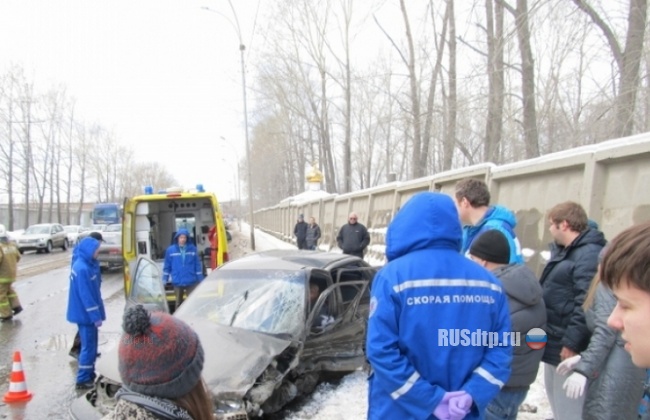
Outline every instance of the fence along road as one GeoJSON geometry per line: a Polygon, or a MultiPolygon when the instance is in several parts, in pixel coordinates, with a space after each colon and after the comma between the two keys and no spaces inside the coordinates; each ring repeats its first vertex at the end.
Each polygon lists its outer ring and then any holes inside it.
{"type": "Polygon", "coordinates": [[[523,247],[529,251],[528,265],[539,274],[545,262],[540,253],[546,250],[552,239],[548,230],[547,211],[556,204],[568,200],[579,202],[610,240],[624,228],[650,219],[650,132],[577,148],[532,159],[499,166],[487,163],[445,172],[405,182],[395,182],[372,188],[310,201],[286,202],[254,212],[258,228],[288,242],[293,242],[293,228],[299,214],[315,217],[322,229],[321,248],[329,250],[336,247],[337,229],[346,222],[348,213],[354,210],[371,233],[371,243],[367,257],[376,260],[385,260],[385,231],[392,218],[402,205],[416,193],[424,191],[438,191],[452,195],[457,181],[467,177],[474,177],[486,181],[490,187],[493,204],[505,205],[516,213],[518,224],[515,230],[523,247]]]}

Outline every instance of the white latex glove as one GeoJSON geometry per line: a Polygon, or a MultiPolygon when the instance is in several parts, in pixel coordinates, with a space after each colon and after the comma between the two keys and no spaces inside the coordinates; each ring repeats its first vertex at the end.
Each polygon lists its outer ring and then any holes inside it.
{"type": "Polygon", "coordinates": [[[577,399],[583,395],[585,390],[587,381],[587,377],[577,372],[573,372],[569,377],[563,384],[563,388],[565,391],[568,398],[573,399],[577,399]]]}
{"type": "Polygon", "coordinates": [[[566,359],[562,362],[560,363],[556,369],[556,372],[561,375],[565,375],[573,370],[578,363],[581,359],[581,355],[577,355],[566,359]]]}

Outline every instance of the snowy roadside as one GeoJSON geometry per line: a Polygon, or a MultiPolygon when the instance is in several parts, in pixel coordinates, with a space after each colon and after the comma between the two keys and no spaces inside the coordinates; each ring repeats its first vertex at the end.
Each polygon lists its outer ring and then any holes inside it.
{"type": "MultiPolygon", "coordinates": [[[[320,385],[309,398],[304,406],[298,411],[289,414],[285,419],[290,420],[366,420],[367,405],[367,373],[360,370],[344,377],[339,385],[335,387],[326,383],[320,385]]],[[[543,368],[540,368],[536,381],[532,386],[522,407],[527,406],[536,409],[536,413],[519,411],[518,420],[542,420],[552,418],[552,414],[545,393],[543,383],[543,368]]]]}
{"type": "MultiPolygon", "coordinates": [[[[343,378],[337,386],[327,383],[321,384],[297,411],[288,413],[287,420],[362,420],[366,418],[367,408],[367,372],[357,371],[343,378]]],[[[542,420],[552,418],[550,407],[545,393],[543,379],[543,365],[540,366],[536,380],[533,384],[522,407],[528,406],[537,412],[520,412],[518,416],[519,420],[542,420]]],[[[256,229],[255,234],[256,250],[260,251],[281,248],[285,249],[296,247],[256,229]]],[[[241,237],[247,237],[250,233],[247,225],[242,224],[241,237]]],[[[235,240],[243,241],[237,246],[246,247],[247,239],[237,239],[239,235],[235,235],[235,240]]]]}

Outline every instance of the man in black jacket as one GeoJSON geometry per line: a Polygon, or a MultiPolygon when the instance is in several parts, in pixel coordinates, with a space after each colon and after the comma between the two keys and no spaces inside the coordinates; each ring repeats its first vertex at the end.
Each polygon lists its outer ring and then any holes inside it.
{"type": "Polygon", "coordinates": [[[542,290],[535,275],[527,266],[517,263],[508,264],[511,256],[508,240],[504,234],[497,230],[487,230],[479,235],[472,243],[469,252],[470,258],[490,271],[501,281],[508,298],[509,308],[511,319],[511,330],[519,335],[519,343],[514,343],[511,375],[508,381],[498,394],[489,404],[485,412],[486,420],[516,419],[519,407],[525,399],[531,384],[535,381],[544,350],[531,348],[521,341],[532,328],[544,328],[546,323],[546,310],[542,295],[542,290]]]}
{"type": "Polygon", "coordinates": [[[294,228],[294,234],[296,238],[296,242],[298,249],[302,250],[303,249],[307,249],[306,240],[308,224],[304,220],[303,214],[300,214],[297,222],[294,228]]]}
{"type": "Polygon", "coordinates": [[[585,350],[589,342],[590,336],[582,307],[588,288],[597,270],[599,253],[606,243],[603,233],[589,227],[586,212],[578,203],[568,201],[555,206],[548,212],[549,230],[554,240],[551,250],[551,257],[543,271],[540,281],[542,286],[547,313],[547,343],[542,361],[546,363],[544,375],[546,392],[556,420],[581,418],[584,396],[578,399],[569,399],[562,388],[567,376],[556,373],[556,368],[560,362],[585,350]]]}
{"type": "Polygon", "coordinates": [[[369,244],[370,240],[368,232],[365,226],[358,222],[358,217],[356,213],[353,212],[349,214],[348,223],[342,226],[339,231],[337,237],[337,241],[338,247],[342,250],[344,254],[354,255],[363,258],[365,249],[369,244]]]}

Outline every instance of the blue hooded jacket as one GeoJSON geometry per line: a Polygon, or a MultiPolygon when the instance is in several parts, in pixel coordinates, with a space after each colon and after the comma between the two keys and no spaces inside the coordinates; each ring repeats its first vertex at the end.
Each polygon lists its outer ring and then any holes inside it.
{"type": "Polygon", "coordinates": [[[517,238],[514,230],[517,223],[514,213],[505,207],[496,205],[490,207],[482,219],[478,224],[471,226],[465,226],[463,229],[463,244],[461,252],[467,255],[472,243],[482,232],[493,229],[502,232],[507,238],[510,249],[510,264],[515,263],[523,263],[524,261],[522,254],[520,241],[517,238]]]}
{"type": "Polygon", "coordinates": [[[482,419],[485,408],[509,378],[513,350],[509,342],[503,346],[466,345],[448,337],[450,332],[496,332],[501,337],[510,330],[510,317],[507,297],[499,280],[484,268],[460,254],[462,230],[454,201],[446,194],[425,192],[413,196],[396,215],[388,228],[386,237],[388,262],[375,276],[372,285],[366,349],[372,372],[369,378],[369,419],[433,419],[433,411],[441,401],[445,392],[464,390],[472,396],[474,404],[466,419],[482,419]]]}
{"type": "MultiPolygon", "coordinates": [[[[100,262],[93,258],[92,262],[94,265],[95,270],[96,270],[99,277],[99,279],[100,285],[102,280],[101,275],[101,267],[99,263],[100,262]]],[[[73,266],[77,259],[79,255],[79,251],[80,249],[77,245],[73,250],[71,260],[71,267],[73,266]]],[[[101,242],[100,245],[101,247],[101,242]]]]}
{"type": "Polygon", "coordinates": [[[100,284],[101,282],[97,262],[94,255],[100,244],[96,239],[90,237],[86,237],[77,245],[71,270],[67,314],[67,321],[78,324],[93,324],[98,321],[102,321],[106,319],[104,306],[100,290],[100,284]]]}
{"type": "Polygon", "coordinates": [[[173,238],[176,243],[167,248],[164,261],[163,276],[163,282],[167,282],[171,276],[173,286],[178,287],[186,287],[197,283],[203,279],[203,267],[196,247],[190,243],[190,236],[187,229],[181,227],[173,238]],[[185,235],[188,239],[184,247],[184,251],[178,244],[178,236],[185,235]]]}

